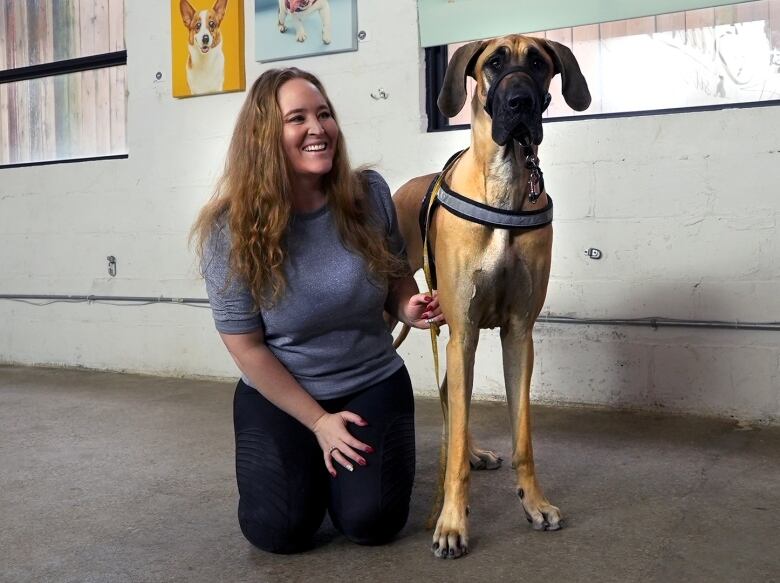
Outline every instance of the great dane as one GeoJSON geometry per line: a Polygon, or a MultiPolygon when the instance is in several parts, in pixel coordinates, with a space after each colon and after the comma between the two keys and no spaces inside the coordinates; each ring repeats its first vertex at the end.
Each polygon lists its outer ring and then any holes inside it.
{"type": "Polygon", "coordinates": [[[450,328],[446,351],[447,369],[441,392],[445,421],[446,448],[443,497],[433,536],[433,554],[443,558],[456,558],[468,552],[468,506],[470,462],[493,467],[500,459],[472,447],[468,427],[475,355],[480,329],[500,327],[505,383],[513,436],[512,466],[516,469],[516,489],[526,516],[535,529],[552,531],[561,528],[561,511],[544,496],[535,473],[531,438],[530,385],[534,356],[532,329],[545,300],[550,269],[552,237],[552,201],[545,190],[536,155],[543,136],[542,114],[550,100],[548,89],[554,75],[561,74],[563,99],[575,110],[586,110],[591,101],[587,83],[571,50],[556,42],[517,34],[490,40],[473,42],[460,47],[451,59],[437,104],[448,118],[457,114],[466,102],[466,76],[476,79],[476,89],[471,103],[472,125],[470,147],[440,173],[411,179],[393,196],[413,272],[421,267],[424,253],[421,223],[427,226],[428,245],[435,268],[439,301],[450,328]],[[435,212],[428,212],[426,194],[436,190],[450,201],[435,212]]]}

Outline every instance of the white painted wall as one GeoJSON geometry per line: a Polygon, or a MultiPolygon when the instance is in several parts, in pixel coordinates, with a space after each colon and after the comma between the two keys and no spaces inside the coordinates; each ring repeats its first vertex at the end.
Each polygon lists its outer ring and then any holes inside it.
{"type": "MultiPolygon", "coordinates": [[[[780,107],[546,124],[541,156],[547,187],[556,200],[556,241],[546,313],[590,317],[661,316],[718,320],[780,321],[779,146],[780,107]],[[602,261],[587,260],[582,251],[592,245],[605,252],[602,261]]],[[[190,224],[213,187],[243,93],[181,100],[170,98],[169,3],[132,1],[127,3],[129,159],[0,170],[0,293],[98,294],[206,297],[185,238],[190,224]],[[118,257],[118,278],[107,277],[105,256],[118,257]]],[[[538,325],[534,395],[540,401],[652,408],[780,422],[780,337],[779,333],[538,325]]],[[[469,142],[467,132],[425,134],[423,54],[417,43],[416,2],[359,0],[360,27],[369,33],[358,52],[300,60],[297,64],[322,76],[340,115],[354,163],[374,163],[395,189],[412,176],[437,170],[449,155],[469,142]],[[368,95],[382,87],[390,97],[377,102],[368,95]]],[[[0,300],[0,361],[16,363],[70,365],[168,375],[234,376],[236,369],[215,335],[208,310],[167,304],[141,307],[55,303],[43,308],[0,300]]],[[[479,348],[475,394],[489,399],[503,394],[498,334],[486,330],[479,348]]],[[[427,334],[415,333],[402,349],[420,394],[435,390],[427,334]]],[[[253,47],[252,0],[246,0],[247,47],[253,47]]],[[[248,83],[264,70],[247,50],[248,83]]]]}

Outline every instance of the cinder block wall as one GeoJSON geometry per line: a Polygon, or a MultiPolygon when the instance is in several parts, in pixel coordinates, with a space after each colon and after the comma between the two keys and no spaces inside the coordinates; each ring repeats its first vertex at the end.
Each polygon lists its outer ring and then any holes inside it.
{"type": "MultiPolygon", "coordinates": [[[[712,320],[780,321],[779,152],[774,128],[780,127],[780,107],[547,124],[540,154],[547,184],[556,201],[554,259],[545,313],[598,318],[656,316],[712,320]],[[601,261],[589,260],[582,251],[591,245],[604,251],[601,261]]],[[[0,293],[99,294],[206,297],[185,238],[198,208],[207,200],[221,167],[233,122],[244,93],[179,100],[170,97],[169,3],[127,3],[129,159],[0,170],[0,293]],[[118,258],[118,278],[108,278],[104,259],[110,253],[118,258]]],[[[780,333],[554,325],[539,324],[536,333],[535,399],[549,402],[663,409],[772,421],[780,421],[780,333]]],[[[359,1],[359,27],[369,33],[358,52],[304,59],[295,64],[321,75],[336,105],[354,163],[373,163],[395,189],[410,177],[438,169],[453,151],[468,144],[467,132],[425,134],[423,52],[418,46],[415,0],[359,1]],[[377,101],[369,96],[382,87],[390,99],[377,101]]],[[[208,310],[174,305],[123,307],[94,304],[53,304],[42,308],[0,300],[0,362],[66,365],[170,375],[235,376],[235,368],[215,334],[208,310]]],[[[485,331],[479,348],[474,395],[492,399],[504,395],[500,345],[496,331],[485,331]]],[[[428,335],[416,332],[401,349],[419,393],[435,392],[428,335]]],[[[267,67],[254,61],[253,1],[245,0],[248,83],[267,67]]]]}

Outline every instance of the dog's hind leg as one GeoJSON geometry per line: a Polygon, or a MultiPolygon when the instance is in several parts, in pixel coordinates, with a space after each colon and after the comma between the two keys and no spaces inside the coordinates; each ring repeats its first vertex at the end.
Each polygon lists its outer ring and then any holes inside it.
{"type": "Polygon", "coordinates": [[[320,8],[319,10],[322,26],[322,42],[327,45],[331,43],[332,38],[331,31],[331,13],[329,3],[325,2],[320,8]]]}
{"type": "Polygon", "coordinates": [[[561,514],[558,508],[549,503],[537,482],[533,454],[531,430],[530,387],[534,358],[532,332],[525,323],[516,323],[502,328],[501,333],[503,360],[507,397],[513,433],[513,445],[512,466],[516,469],[517,481],[517,493],[521,500],[526,517],[536,530],[558,530],[561,526],[561,514]]]}
{"type": "Polygon", "coordinates": [[[472,434],[469,430],[469,462],[472,470],[494,470],[501,467],[503,459],[499,455],[492,451],[479,448],[476,444],[472,434]]]}

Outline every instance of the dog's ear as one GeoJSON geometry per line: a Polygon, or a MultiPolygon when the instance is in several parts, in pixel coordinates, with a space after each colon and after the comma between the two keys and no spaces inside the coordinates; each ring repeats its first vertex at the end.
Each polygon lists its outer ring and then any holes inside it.
{"type": "Polygon", "coordinates": [[[466,99],[466,76],[475,77],[474,66],[485,45],[485,41],[475,41],[459,47],[449,62],[445,75],[444,82],[437,100],[438,107],[442,114],[448,117],[454,117],[462,108],[466,99]]]}
{"type": "Polygon", "coordinates": [[[196,14],[194,8],[189,4],[187,0],[180,0],[180,10],[183,21],[186,27],[189,28],[196,14]]]}
{"type": "Polygon", "coordinates": [[[216,1],[213,7],[213,10],[215,13],[220,24],[223,19],[226,11],[226,9],[228,0],[216,0],[216,1]]]}
{"type": "Polygon", "coordinates": [[[562,93],[567,104],[576,111],[583,111],[591,104],[591,96],[587,84],[574,55],[569,48],[555,41],[545,40],[546,47],[555,65],[555,73],[560,73],[562,80],[562,93]]]}

